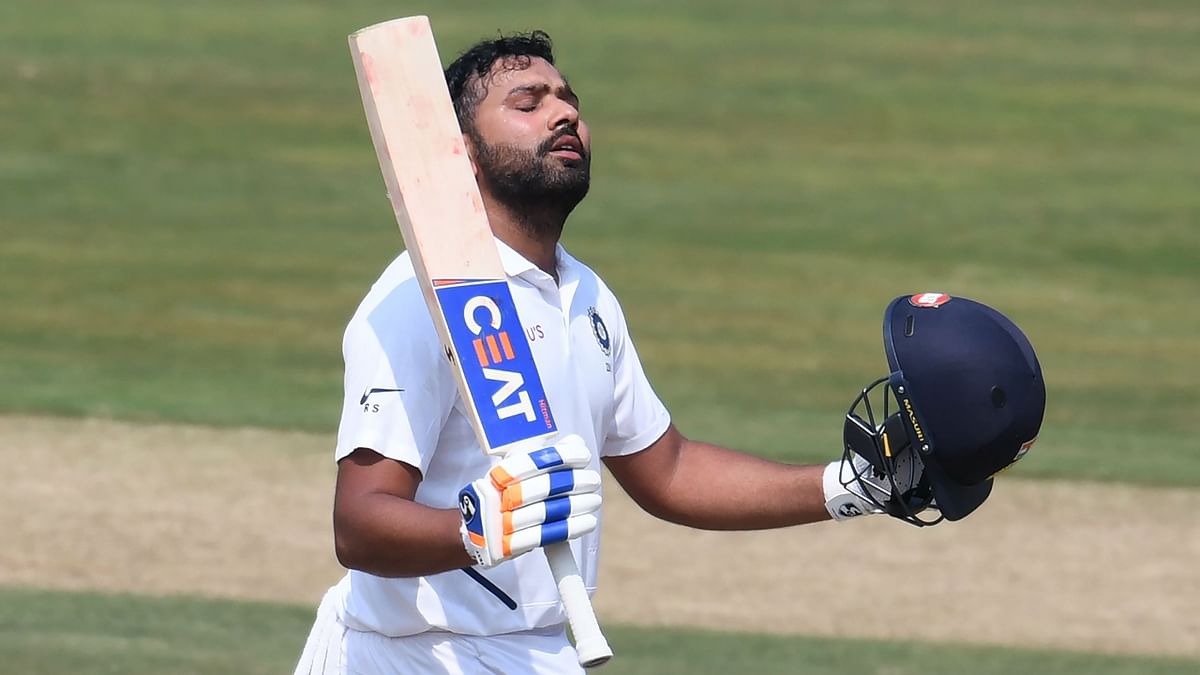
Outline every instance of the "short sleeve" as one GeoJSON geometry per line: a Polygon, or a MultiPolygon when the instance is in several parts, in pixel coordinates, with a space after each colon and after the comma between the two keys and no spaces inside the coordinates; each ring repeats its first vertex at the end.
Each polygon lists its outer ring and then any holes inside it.
{"type": "Polygon", "coordinates": [[[335,459],[340,460],[358,448],[368,448],[384,456],[413,466],[426,474],[441,432],[456,400],[456,390],[415,279],[409,278],[376,299],[369,295],[348,325],[343,342],[345,369],[343,410],[339,427],[335,459]]]}
{"type": "Polygon", "coordinates": [[[600,454],[604,456],[618,456],[632,454],[645,449],[660,438],[667,430],[671,422],[669,413],[650,385],[628,330],[623,313],[617,305],[617,331],[613,338],[614,397],[613,422],[603,442],[600,454]]]}

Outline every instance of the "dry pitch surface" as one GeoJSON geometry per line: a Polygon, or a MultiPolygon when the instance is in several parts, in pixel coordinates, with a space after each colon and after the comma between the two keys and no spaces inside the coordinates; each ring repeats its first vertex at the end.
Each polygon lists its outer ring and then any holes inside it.
{"type": "MultiPolygon", "coordinates": [[[[1200,657],[1200,517],[1200,491],[1001,480],[993,499],[968,521],[919,530],[885,518],[759,533],[708,533],[671,526],[644,515],[614,485],[606,494],[606,520],[598,608],[604,620],[647,625],[668,624],[775,633],[920,639],[1200,657]]],[[[328,437],[252,430],[231,430],[0,416],[0,532],[0,583],[71,589],[103,589],[157,594],[182,593],[314,603],[341,572],[332,556],[329,511],[334,470],[328,437]]],[[[1037,450],[1052,452],[1053,439],[1046,439],[1037,450]]]]}

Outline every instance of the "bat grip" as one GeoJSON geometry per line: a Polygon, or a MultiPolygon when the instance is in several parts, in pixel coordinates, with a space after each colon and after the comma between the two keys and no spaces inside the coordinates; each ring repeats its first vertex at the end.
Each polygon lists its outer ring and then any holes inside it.
{"type": "Polygon", "coordinates": [[[580,665],[586,669],[602,665],[612,657],[613,653],[599,626],[585,586],[580,574],[569,543],[564,542],[546,546],[544,550],[559,591],[574,638],[580,665]]]}

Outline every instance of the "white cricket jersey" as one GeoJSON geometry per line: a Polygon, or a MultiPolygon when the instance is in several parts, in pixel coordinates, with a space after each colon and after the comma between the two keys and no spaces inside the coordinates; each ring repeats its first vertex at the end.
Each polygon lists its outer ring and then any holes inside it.
{"type": "MultiPolygon", "coordinates": [[[[428,313],[408,253],[401,254],[386,270],[362,302],[344,334],[345,396],[335,455],[339,460],[361,446],[420,469],[423,477],[414,501],[439,509],[456,508],[459,489],[483,475],[501,458],[485,456],[476,440],[428,313]]],[[[569,255],[560,245],[557,249],[558,282],[497,239],[512,293],[560,433],[578,433],[599,456],[627,455],[645,449],[668,429],[669,414],[647,381],[616,298],[593,271],[569,255]]],[[[400,637],[435,630],[471,635],[497,635],[564,623],[556,586],[541,549],[489,569],[472,568],[473,576],[458,570],[417,578],[384,578],[353,570],[338,584],[344,595],[341,614],[347,627],[400,637]]],[[[600,528],[571,543],[587,588],[595,589],[600,528]]],[[[594,457],[592,468],[599,470],[599,457],[594,457]]]]}

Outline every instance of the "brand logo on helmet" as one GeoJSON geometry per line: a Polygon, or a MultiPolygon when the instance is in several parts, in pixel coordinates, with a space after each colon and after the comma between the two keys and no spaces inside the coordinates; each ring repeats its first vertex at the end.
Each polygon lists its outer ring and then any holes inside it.
{"type": "Polygon", "coordinates": [[[947,294],[936,292],[927,292],[914,295],[910,297],[909,302],[916,307],[929,308],[937,308],[949,302],[952,298],[947,294]]]}
{"type": "Polygon", "coordinates": [[[839,507],[838,510],[839,515],[845,518],[855,517],[863,515],[863,511],[858,507],[856,505],[847,503],[839,507]]]}
{"type": "Polygon", "coordinates": [[[925,442],[925,437],[922,428],[917,419],[914,407],[913,407],[909,398],[903,398],[902,403],[912,427],[919,441],[923,443],[925,442]]]}

